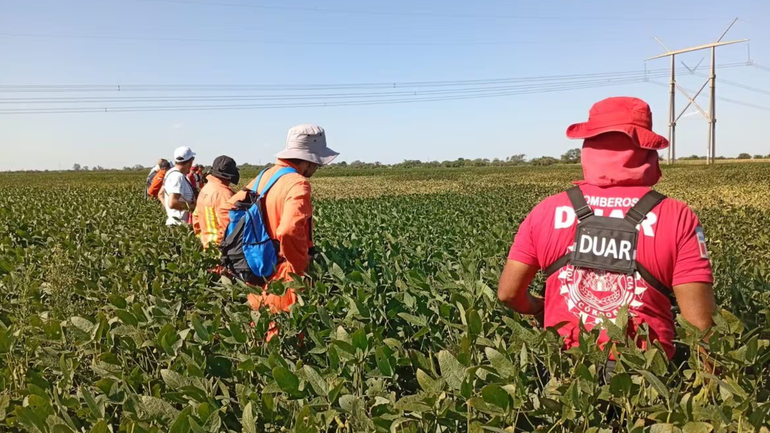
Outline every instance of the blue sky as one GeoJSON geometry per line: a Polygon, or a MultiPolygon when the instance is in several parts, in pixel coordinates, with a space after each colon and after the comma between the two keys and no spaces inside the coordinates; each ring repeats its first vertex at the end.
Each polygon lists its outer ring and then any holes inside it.
{"type": "MultiPolygon", "coordinates": [[[[757,64],[770,66],[769,3],[763,0],[720,2],[706,9],[703,1],[653,1],[631,3],[606,0],[533,2],[493,0],[469,2],[439,0],[371,2],[344,0],[311,1],[301,0],[0,0],[0,85],[45,84],[315,84],[463,80],[644,70],[644,59],[663,52],[651,36],[658,35],[671,50],[713,41],[735,16],[740,18],[726,39],[751,38],[751,56],[757,64]]],[[[503,158],[515,154],[558,156],[581,143],[568,141],[563,134],[570,123],[584,120],[592,103],[605,97],[623,95],[642,97],[652,105],[656,131],[666,135],[668,90],[646,82],[625,85],[495,98],[390,105],[242,110],[12,115],[0,115],[0,170],[69,168],[74,163],[112,167],[139,164],[148,166],[180,145],[191,146],[206,165],[219,154],[229,154],[239,162],[266,163],[283,147],[287,129],[297,123],[314,122],[326,127],[330,146],[342,153],[341,160],[397,162],[407,159],[503,158]]],[[[770,153],[770,141],[764,127],[769,111],[717,101],[718,155],[770,153]]],[[[679,121],[678,155],[705,154],[708,125],[701,116],[689,114],[679,121]]],[[[770,71],[752,66],[718,70],[719,78],[770,91],[770,71]]],[[[718,83],[717,95],[770,108],[770,95],[718,83]]],[[[719,49],[716,63],[746,62],[748,55],[745,44],[719,49]]],[[[679,82],[686,88],[699,88],[702,78],[682,75],[679,82]]],[[[707,52],[686,55],[680,59],[695,65],[707,52]]],[[[668,59],[648,63],[650,69],[668,67],[668,59]]],[[[0,98],[48,95],[2,93],[0,98]]],[[[678,95],[677,104],[683,108],[686,99],[678,95]]],[[[705,109],[708,99],[698,100],[705,109]]]]}

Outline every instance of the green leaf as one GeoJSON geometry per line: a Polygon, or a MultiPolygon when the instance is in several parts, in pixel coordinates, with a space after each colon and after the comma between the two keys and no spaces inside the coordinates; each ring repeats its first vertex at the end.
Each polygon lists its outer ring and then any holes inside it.
{"type": "Polygon", "coordinates": [[[648,371],[644,370],[637,369],[636,371],[644,377],[644,378],[658,393],[661,396],[666,400],[670,400],[670,395],[668,390],[666,386],[652,373],[648,371]]]}
{"type": "Polygon", "coordinates": [[[659,423],[654,425],[650,427],[649,432],[652,433],[678,433],[681,431],[672,424],[663,423],[659,423]]]}
{"type": "Polygon", "coordinates": [[[381,374],[388,377],[392,376],[393,372],[389,361],[389,357],[384,346],[381,346],[377,348],[375,355],[378,368],[381,374]]]}
{"type": "Polygon", "coordinates": [[[175,391],[189,385],[190,381],[186,378],[175,372],[172,370],[164,369],[160,372],[162,378],[168,387],[169,391],[175,391]]]}
{"type": "Polygon", "coordinates": [[[310,405],[304,405],[297,415],[296,419],[294,433],[318,433],[320,430],[315,421],[315,415],[310,405]]]}
{"type": "Polygon", "coordinates": [[[257,433],[256,418],[255,418],[251,402],[249,402],[244,408],[241,422],[242,426],[242,433],[257,433]]]}
{"type": "Polygon", "coordinates": [[[116,314],[118,317],[124,324],[135,327],[138,326],[138,320],[134,316],[134,315],[129,312],[125,310],[116,310],[116,314]]]}
{"type": "Polygon", "coordinates": [[[210,431],[204,429],[200,426],[197,423],[192,417],[189,417],[189,422],[191,431],[194,433],[210,433],[210,431]]]}
{"type": "Polygon", "coordinates": [[[346,279],[344,271],[341,268],[337,263],[332,263],[331,273],[336,279],[340,281],[344,281],[346,279]]]}
{"type": "Polygon", "coordinates": [[[240,323],[234,322],[230,322],[228,328],[233,338],[236,342],[241,343],[246,343],[248,338],[246,333],[243,331],[243,327],[240,323]]]}
{"type": "Polygon", "coordinates": [[[182,410],[170,428],[169,433],[188,433],[190,430],[189,416],[190,416],[193,409],[189,406],[182,410]]]}
{"type": "Polygon", "coordinates": [[[141,402],[146,418],[158,418],[170,422],[178,417],[179,411],[170,404],[162,399],[150,396],[141,396],[141,402]]]}
{"type": "Polygon", "coordinates": [[[431,411],[431,407],[425,403],[423,396],[419,395],[407,395],[398,400],[395,405],[395,409],[401,411],[405,412],[422,413],[431,411]]]}
{"type": "Polygon", "coordinates": [[[77,316],[70,318],[70,321],[74,327],[87,334],[91,334],[95,330],[96,326],[90,321],[84,318],[77,316]]]}
{"type": "Polygon", "coordinates": [[[3,421],[6,417],[6,412],[10,404],[10,395],[6,394],[4,395],[0,395],[0,421],[3,421]]]}
{"type": "Polygon", "coordinates": [[[125,297],[120,295],[114,294],[108,297],[110,303],[114,306],[120,309],[124,309],[127,307],[127,303],[125,297]]]}
{"type": "Polygon", "coordinates": [[[198,318],[197,316],[192,316],[192,322],[195,332],[199,339],[205,342],[210,342],[211,337],[208,331],[198,318]]]}
{"type": "Polygon", "coordinates": [[[481,318],[477,310],[472,309],[467,311],[467,318],[466,318],[471,335],[479,335],[482,330],[482,323],[481,318]]]}
{"type": "Polygon", "coordinates": [[[460,391],[464,377],[464,368],[460,362],[449,352],[445,350],[441,350],[438,354],[439,365],[442,377],[451,388],[460,391]]]}
{"type": "Polygon", "coordinates": [[[612,378],[610,382],[610,391],[613,395],[617,397],[626,396],[630,393],[632,386],[632,381],[630,375],[626,373],[616,373],[612,378]]]}
{"type": "Polygon", "coordinates": [[[432,378],[426,373],[421,369],[417,369],[416,376],[418,383],[423,390],[427,392],[435,392],[440,391],[440,383],[432,378]]]}
{"type": "Polygon", "coordinates": [[[96,420],[104,419],[104,405],[99,405],[87,388],[81,386],[81,393],[91,413],[96,420]]]}
{"type": "Polygon", "coordinates": [[[332,344],[338,347],[344,351],[352,355],[356,355],[356,348],[351,344],[341,340],[332,340],[332,344]]]}
{"type": "Polygon", "coordinates": [[[46,432],[46,421],[42,418],[33,410],[29,407],[25,407],[17,406],[14,411],[16,418],[16,422],[28,428],[32,433],[42,433],[46,432]]]}
{"type": "Polygon", "coordinates": [[[316,394],[323,396],[328,396],[329,391],[328,384],[319,374],[315,369],[308,365],[304,365],[303,370],[308,382],[311,386],[316,394]]]}
{"type": "Polygon", "coordinates": [[[276,367],[272,369],[273,376],[281,390],[293,396],[301,395],[299,388],[299,378],[287,368],[283,367],[276,367]]]}
{"type": "Polygon", "coordinates": [[[427,326],[427,321],[422,317],[415,316],[407,313],[398,313],[398,316],[405,320],[406,321],[411,324],[419,327],[423,327],[427,326]]]}
{"type": "Polygon", "coordinates": [[[360,328],[351,335],[353,346],[365,352],[368,345],[368,342],[365,329],[364,328],[360,328]]]}
{"type": "Polygon", "coordinates": [[[107,423],[103,420],[100,420],[91,428],[90,433],[109,433],[109,427],[107,423]]]}
{"type": "Polygon", "coordinates": [[[503,388],[498,385],[487,385],[482,388],[481,392],[483,400],[487,403],[496,405],[502,409],[507,409],[509,404],[510,399],[508,394],[503,388]]]}
{"type": "Polygon", "coordinates": [[[739,333],[744,330],[744,326],[740,319],[728,311],[723,309],[720,313],[727,323],[729,327],[729,331],[732,333],[739,333]]]}
{"type": "Polygon", "coordinates": [[[709,433],[713,430],[713,426],[711,424],[704,422],[687,422],[682,429],[682,433],[709,433]]]}
{"type": "Polygon", "coordinates": [[[510,378],[516,376],[517,372],[516,368],[504,354],[490,347],[485,348],[485,353],[487,358],[500,377],[505,378],[510,378]]]}

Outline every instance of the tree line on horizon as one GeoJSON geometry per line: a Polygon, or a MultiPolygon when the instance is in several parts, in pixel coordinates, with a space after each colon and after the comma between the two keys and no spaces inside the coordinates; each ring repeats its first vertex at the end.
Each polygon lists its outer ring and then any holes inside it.
{"type": "MultiPolygon", "coordinates": [[[[365,162],[357,160],[351,162],[343,161],[331,164],[324,168],[331,169],[366,169],[389,168],[451,168],[476,167],[515,166],[519,165],[548,166],[558,164],[576,164],[580,163],[581,148],[573,148],[562,154],[560,158],[545,156],[528,159],[525,154],[515,154],[504,159],[496,158],[480,158],[472,159],[460,158],[453,160],[435,161],[405,160],[399,163],[387,164],[379,162],[365,162]]],[[[125,166],[121,169],[115,168],[105,168],[99,165],[91,167],[75,163],[70,170],[21,170],[21,172],[36,172],[63,171],[86,172],[114,171],[133,172],[145,171],[150,168],[139,164],[132,166],[125,166]]],[[[716,160],[753,160],[770,159],[770,154],[766,155],[757,154],[753,156],[745,152],[733,157],[717,156],[716,160]]],[[[706,160],[706,156],[696,155],[691,155],[678,158],[678,160],[688,161],[695,160],[706,160]]],[[[256,165],[245,162],[238,167],[245,170],[258,169],[267,165],[256,165]]],[[[664,160],[663,156],[659,156],[659,160],[664,160]]]]}

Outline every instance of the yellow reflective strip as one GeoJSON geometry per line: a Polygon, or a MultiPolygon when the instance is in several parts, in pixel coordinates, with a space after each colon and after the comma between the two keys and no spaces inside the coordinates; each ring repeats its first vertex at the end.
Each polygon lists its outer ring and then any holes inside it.
{"type": "Polygon", "coordinates": [[[209,242],[216,242],[217,236],[217,227],[215,219],[214,211],[213,207],[206,207],[207,214],[207,218],[209,222],[209,242]]]}

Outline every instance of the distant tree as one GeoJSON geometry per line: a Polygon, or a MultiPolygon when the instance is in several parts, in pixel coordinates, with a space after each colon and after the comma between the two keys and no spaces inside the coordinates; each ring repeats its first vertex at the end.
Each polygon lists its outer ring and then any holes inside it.
{"type": "Polygon", "coordinates": [[[85,171],[89,171],[89,166],[83,166],[82,170],[85,171]]]}
{"type": "Polygon", "coordinates": [[[555,158],[548,156],[544,156],[542,157],[536,158],[530,161],[531,165],[542,166],[549,166],[557,163],[560,161],[555,158]]]}
{"type": "Polygon", "coordinates": [[[701,158],[700,156],[693,154],[694,155],[678,158],[681,160],[700,160],[701,158]]]}
{"type": "Polygon", "coordinates": [[[81,165],[77,163],[74,163],[72,169],[74,171],[80,171],[81,169],[81,165]]]}
{"type": "Polygon", "coordinates": [[[581,149],[577,148],[573,148],[575,149],[571,149],[561,156],[561,162],[566,163],[580,163],[581,159],[581,149]]]}
{"type": "Polygon", "coordinates": [[[764,159],[764,156],[762,155],[757,154],[756,156],[755,154],[753,158],[756,159],[764,159]]]}
{"type": "Polygon", "coordinates": [[[516,165],[521,164],[525,162],[526,156],[525,154],[517,154],[506,158],[506,162],[512,165],[516,165]]]}
{"type": "Polygon", "coordinates": [[[741,153],[735,158],[738,159],[743,160],[747,159],[751,159],[751,155],[747,153],[741,153]]]}
{"type": "Polygon", "coordinates": [[[143,166],[140,164],[136,164],[133,168],[134,170],[139,171],[144,170],[144,166],[143,166]]]}

